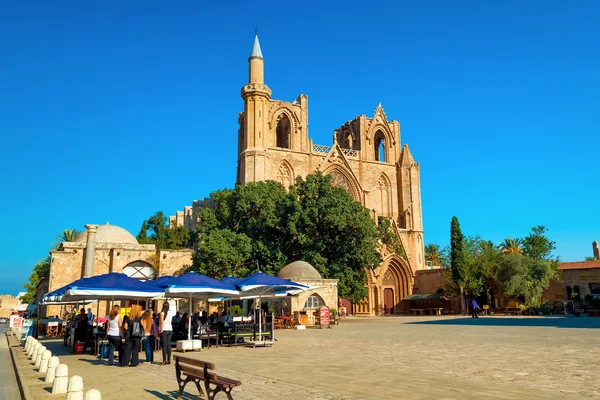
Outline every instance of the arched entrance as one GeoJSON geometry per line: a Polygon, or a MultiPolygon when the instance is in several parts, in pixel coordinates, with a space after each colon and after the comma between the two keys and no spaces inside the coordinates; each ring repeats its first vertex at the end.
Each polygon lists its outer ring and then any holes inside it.
{"type": "Polygon", "coordinates": [[[408,266],[406,266],[404,261],[397,258],[397,256],[393,256],[385,261],[382,267],[382,272],[380,279],[379,285],[382,289],[384,311],[389,314],[396,313],[400,311],[399,305],[403,298],[411,292],[410,288],[411,282],[412,272],[408,266]]]}

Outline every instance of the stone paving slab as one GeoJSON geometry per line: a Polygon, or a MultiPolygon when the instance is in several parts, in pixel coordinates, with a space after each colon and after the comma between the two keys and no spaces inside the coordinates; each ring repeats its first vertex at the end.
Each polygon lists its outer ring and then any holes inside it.
{"type": "MultiPolygon", "coordinates": [[[[600,386],[594,378],[600,353],[600,320],[572,321],[529,320],[524,317],[503,318],[493,317],[472,321],[465,318],[426,317],[406,318],[349,318],[333,329],[318,329],[277,331],[278,341],[272,348],[219,347],[185,354],[191,357],[213,362],[217,373],[244,382],[232,392],[235,399],[315,400],[320,399],[354,400],[363,399],[567,399],[600,398],[600,386]]],[[[70,354],[59,339],[41,341],[69,367],[70,375],[82,375],[86,390],[93,387],[101,391],[104,399],[119,399],[126,393],[135,394],[135,399],[176,399],[177,388],[174,366],[146,365],[126,369],[115,366],[106,366],[104,361],[91,356],[70,354]]],[[[49,394],[47,385],[41,381],[21,350],[13,349],[29,399],[58,398],[49,394]]],[[[190,383],[188,399],[197,398],[196,387],[190,383]]],[[[154,360],[161,361],[161,354],[157,352],[154,360]]]]}

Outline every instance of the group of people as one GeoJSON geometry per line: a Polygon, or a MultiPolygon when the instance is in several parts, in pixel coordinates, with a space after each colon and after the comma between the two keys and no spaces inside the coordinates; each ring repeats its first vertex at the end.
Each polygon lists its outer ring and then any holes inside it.
{"type": "Polygon", "coordinates": [[[121,308],[117,305],[113,306],[106,322],[106,337],[108,341],[108,365],[114,365],[114,353],[117,349],[119,353],[119,362],[122,367],[135,367],[139,365],[139,352],[142,345],[145,352],[146,359],[144,363],[149,364],[154,362],[154,353],[156,338],[160,338],[163,359],[161,365],[171,364],[171,340],[173,333],[173,324],[176,314],[170,307],[168,302],[164,302],[161,313],[153,315],[150,310],[142,311],[142,307],[138,305],[133,305],[128,315],[122,318],[120,314],[121,308]]]}

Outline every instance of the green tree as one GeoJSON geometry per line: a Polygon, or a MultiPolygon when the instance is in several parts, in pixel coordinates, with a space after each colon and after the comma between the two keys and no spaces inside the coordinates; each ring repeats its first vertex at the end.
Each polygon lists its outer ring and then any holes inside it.
{"type": "Polygon", "coordinates": [[[365,268],[376,268],[382,260],[378,250],[382,244],[394,247],[399,246],[390,235],[391,223],[381,219],[382,225],[378,228],[370,216],[369,211],[353,200],[346,191],[331,184],[330,177],[318,173],[299,179],[288,191],[279,183],[272,181],[264,181],[215,192],[210,195],[216,205],[214,210],[207,209],[200,212],[197,244],[198,248],[194,257],[194,263],[191,269],[214,276],[244,276],[255,270],[255,263],[258,262],[262,271],[275,274],[290,261],[303,260],[312,264],[324,278],[339,278],[338,295],[357,302],[367,295],[365,268]],[[209,265],[216,259],[219,265],[214,268],[209,265]]]}
{"type": "Polygon", "coordinates": [[[499,247],[505,255],[506,254],[522,254],[522,240],[518,238],[506,238],[500,243],[499,247]]]}
{"type": "Polygon", "coordinates": [[[461,298],[461,308],[465,310],[464,291],[465,287],[467,286],[469,265],[465,248],[465,243],[458,219],[456,216],[452,217],[450,233],[451,233],[450,244],[450,266],[451,278],[454,284],[458,287],[461,298]]]}
{"type": "Polygon", "coordinates": [[[598,261],[598,258],[596,257],[585,257],[585,259],[583,260],[588,261],[598,261]]]}
{"type": "Polygon", "coordinates": [[[447,255],[446,255],[444,250],[440,249],[439,245],[433,243],[425,245],[424,250],[425,254],[424,257],[427,262],[431,262],[433,266],[440,266],[447,267],[448,265],[447,255]]]}
{"type": "Polygon", "coordinates": [[[155,244],[158,249],[169,249],[174,250],[186,248],[190,245],[190,234],[187,229],[181,226],[175,227],[170,227],[168,221],[165,217],[162,211],[158,211],[147,220],[143,221],[140,231],[137,236],[137,239],[140,244],[155,244]]]}
{"type": "Polygon", "coordinates": [[[557,276],[558,270],[556,261],[541,259],[536,259],[526,256],[515,254],[510,254],[503,257],[500,263],[497,273],[497,279],[505,295],[522,299],[527,306],[539,306],[542,299],[543,290],[548,287],[551,281],[557,276]]]}
{"type": "Polygon", "coordinates": [[[545,226],[540,225],[532,228],[530,234],[523,239],[523,254],[533,259],[538,260],[544,259],[548,260],[551,259],[552,250],[555,250],[555,242],[551,240],[545,235],[548,230],[545,226]]]}
{"type": "Polygon", "coordinates": [[[60,233],[58,237],[55,238],[55,243],[52,248],[53,250],[58,248],[62,242],[74,242],[81,232],[76,229],[65,229],[60,233]]]}
{"type": "Polygon", "coordinates": [[[50,269],[51,259],[51,255],[47,255],[44,259],[39,261],[34,267],[32,272],[28,279],[29,283],[22,285],[27,290],[25,295],[21,296],[21,302],[29,304],[33,303],[37,285],[42,278],[48,278],[50,269]]]}

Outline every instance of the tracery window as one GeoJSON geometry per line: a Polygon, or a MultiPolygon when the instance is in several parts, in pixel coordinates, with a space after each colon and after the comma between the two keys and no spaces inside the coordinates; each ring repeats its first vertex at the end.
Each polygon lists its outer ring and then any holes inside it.
{"type": "Polygon", "coordinates": [[[386,286],[393,286],[395,285],[395,281],[394,276],[391,270],[388,269],[385,274],[382,281],[382,284],[386,286]]]}
{"type": "Polygon", "coordinates": [[[277,181],[282,184],[285,188],[289,188],[293,182],[293,179],[292,174],[288,166],[284,163],[283,162],[279,168],[277,175],[277,181]]]}
{"type": "Polygon", "coordinates": [[[345,177],[340,173],[336,172],[331,172],[333,173],[330,173],[331,178],[331,182],[333,186],[341,187],[350,193],[350,187],[345,177]]]}

